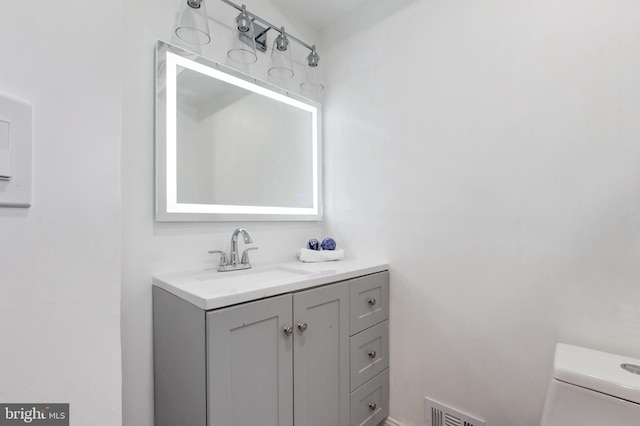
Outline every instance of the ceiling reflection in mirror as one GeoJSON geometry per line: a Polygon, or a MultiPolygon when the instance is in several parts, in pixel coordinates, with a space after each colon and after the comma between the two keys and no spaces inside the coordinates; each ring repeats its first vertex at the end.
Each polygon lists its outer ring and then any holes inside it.
{"type": "Polygon", "coordinates": [[[156,145],[157,161],[157,220],[317,220],[321,219],[320,190],[319,103],[290,94],[219,64],[160,41],[157,53],[156,145]]]}

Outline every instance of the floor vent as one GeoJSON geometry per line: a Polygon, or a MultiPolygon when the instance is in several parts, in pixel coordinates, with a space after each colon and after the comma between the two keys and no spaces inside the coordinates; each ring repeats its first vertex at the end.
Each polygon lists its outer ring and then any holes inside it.
{"type": "Polygon", "coordinates": [[[485,422],[449,407],[427,398],[425,398],[425,418],[427,426],[485,426],[485,422]]]}

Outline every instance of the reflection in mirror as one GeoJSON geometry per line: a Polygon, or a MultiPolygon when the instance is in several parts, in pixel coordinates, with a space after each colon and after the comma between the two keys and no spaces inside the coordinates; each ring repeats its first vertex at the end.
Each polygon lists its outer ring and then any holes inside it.
{"type": "Polygon", "coordinates": [[[210,220],[321,220],[320,167],[319,104],[244,75],[219,64],[163,42],[157,43],[156,147],[156,216],[159,221],[210,220]]]}

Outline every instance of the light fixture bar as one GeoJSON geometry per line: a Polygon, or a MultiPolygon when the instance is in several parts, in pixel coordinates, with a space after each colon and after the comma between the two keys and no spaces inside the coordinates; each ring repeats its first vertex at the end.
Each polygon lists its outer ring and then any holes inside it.
{"type": "MultiPolygon", "coordinates": [[[[247,10],[246,13],[252,18],[256,20],[270,28],[278,32],[282,32],[281,31],[280,27],[276,26],[254,14],[247,10]]],[[[285,36],[312,51],[315,49],[312,46],[308,44],[296,37],[290,34],[285,32],[285,36]]],[[[229,0],[220,0],[224,3],[238,10],[239,11],[243,11],[242,7],[229,0]]]]}

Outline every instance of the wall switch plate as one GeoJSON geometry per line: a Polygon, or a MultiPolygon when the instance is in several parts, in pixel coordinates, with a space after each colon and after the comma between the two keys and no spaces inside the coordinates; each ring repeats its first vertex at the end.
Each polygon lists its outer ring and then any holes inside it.
{"type": "Polygon", "coordinates": [[[11,127],[9,122],[4,121],[0,120],[0,180],[11,180],[12,173],[11,168],[11,133],[10,131],[11,127]]]}
{"type": "Polygon", "coordinates": [[[31,206],[31,167],[32,161],[31,157],[32,149],[32,108],[28,104],[0,95],[0,207],[26,208],[31,206]]]}

